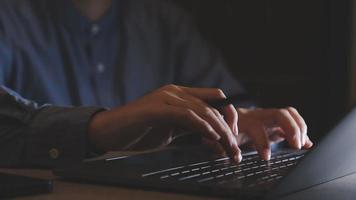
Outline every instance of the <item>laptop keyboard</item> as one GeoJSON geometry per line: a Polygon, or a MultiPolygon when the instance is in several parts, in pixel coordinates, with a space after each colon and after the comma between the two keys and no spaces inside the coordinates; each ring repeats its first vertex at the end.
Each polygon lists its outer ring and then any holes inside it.
{"type": "Polygon", "coordinates": [[[231,183],[236,182],[235,187],[239,185],[245,187],[251,187],[272,182],[282,178],[285,175],[289,168],[297,164],[298,160],[302,158],[306,152],[305,150],[298,151],[290,150],[283,150],[272,154],[270,161],[262,161],[257,154],[245,155],[243,160],[241,163],[237,164],[229,158],[226,157],[214,160],[189,164],[161,170],[157,171],[149,172],[142,174],[142,178],[158,178],[164,181],[172,181],[191,182],[205,184],[231,185],[231,183]]]}

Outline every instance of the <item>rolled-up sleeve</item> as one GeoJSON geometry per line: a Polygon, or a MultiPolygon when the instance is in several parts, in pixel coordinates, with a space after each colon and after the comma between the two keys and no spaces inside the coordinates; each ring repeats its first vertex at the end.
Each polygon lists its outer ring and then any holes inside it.
{"type": "Polygon", "coordinates": [[[0,166],[25,166],[48,167],[76,162],[78,162],[85,158],[90,150],[88,146],[87,131],[90,118],[96,113],[102,111],[104,108],[94,107],[61,107],[50,105],[39,106],[33,102],[23,98],[4,86],[0,86],[0,166]]]}

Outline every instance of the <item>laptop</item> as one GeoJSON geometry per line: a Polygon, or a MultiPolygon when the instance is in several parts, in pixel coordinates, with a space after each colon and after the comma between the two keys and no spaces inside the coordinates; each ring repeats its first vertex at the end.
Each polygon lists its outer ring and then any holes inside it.
{"type": "Polygon", "coordinates": [[[302,150],[281,149],[272,152],[271,161],[262,161],[255,152],[245,153],[243,161],[238,165],[227,157],[217,155],[202,147],[189,147],[164,150],[140,155],[125,157],[115,157],[78,164],[55,169],[53,173],[68,180],[150,189],[162,191],[168,191],[188,193],[202,195],[228,197],[239,199],[273,199],[294,193],[356,172],[356,109],[353,109],[345,118],[318,143],[310,151],[302,150]]]}

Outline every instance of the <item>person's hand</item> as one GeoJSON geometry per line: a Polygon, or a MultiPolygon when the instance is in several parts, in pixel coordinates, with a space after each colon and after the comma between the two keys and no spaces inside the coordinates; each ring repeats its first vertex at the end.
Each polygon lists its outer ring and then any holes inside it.
{"type": "MultiPolygon", "coordinates": [[[[295,108],[290,107],[283,109],[251,109],[237,108],[239,117],[238,123],[239,133],[236,139],[237,139],[239,145],[243,145],[247,144],[255,147],[262,159],[269,160],[271,155],[271,151],[270,147],[272,143],[277,143],[286,139],[291,147],[298,149],[304,148],[306,149],[311,148],[313,144],[307,134],[307,126],[304,120],[295,108]]],[[[208,146],[214,149],[215,151],[224,155],[225,151],[219,143],[204,137],[203,143],[208,146]]]]}
{"type": "MultiPolygon", "coordinates": [[[[311,148],[313,144],[307,134],[307,126],[304,120],[295,108],[291,107],[283,109],[248,109],[238,108],[239,119],[238,124],[240,133],[239,138],[243,138],[243,135],[247,136],[258,152],[262,159],[269,160],[271,155],[270,143],[274,142],[278,142],[286,139],[291,147],[297,149],[305,148],[306,149],[311,148]]],[[[243,142],[238,139],[240,143],[243,142]]]]}
{"type": "Polygon", "coordinates": [[[162,134],[150,134],[151,139],[157,141],[157,139],[165,143],[169,140],[172,129],[177,128],[199,133],[213,141],[219,142],[227,153],[235,160],[239,162],[242,158],[241,153],[236,140],[238,134],[237,123],[237,110],[231,105],[222,109],[221,113],[215,109],[209,106],[206,102],[226,98],[223,92],[219,89],[199,88],[190,88],[173,85],[167,85],[127,105],[110,110],[97,113],[90,122],[89,127],[89,139],[96,148],[104,151],[122,149],[140,139],[145,138],[144,135],[148,131],[158,129],[160,133],[164,130],[162,134]],[[224,115],[225,119],[220,115],[224,115]]]}

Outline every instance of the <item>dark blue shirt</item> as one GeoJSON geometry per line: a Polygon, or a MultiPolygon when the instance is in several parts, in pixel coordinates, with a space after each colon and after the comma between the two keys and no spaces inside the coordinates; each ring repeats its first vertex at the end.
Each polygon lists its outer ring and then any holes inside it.
{"type": "Polygon", "coordinates": [[[242,92],[241,87],[228,73],[217,50],[208,45],[200,36],[189,18],[180,10],[167,1],[149,0],[114,0],[107,14],[98,21],[93,22],[83,17],[70,0],[1,0],[0,5],[0,155],[9,158],[8,164],[19,164],[50,165],[54,163],[83,158],[87,152],[85,140],[86,128],[91,115],[98,111],[102,107],[113,107],[123,105],[138,98],[150,91],[167,84],[175,84],[196,87],[220,87],[228,94],[242,92]]]}

